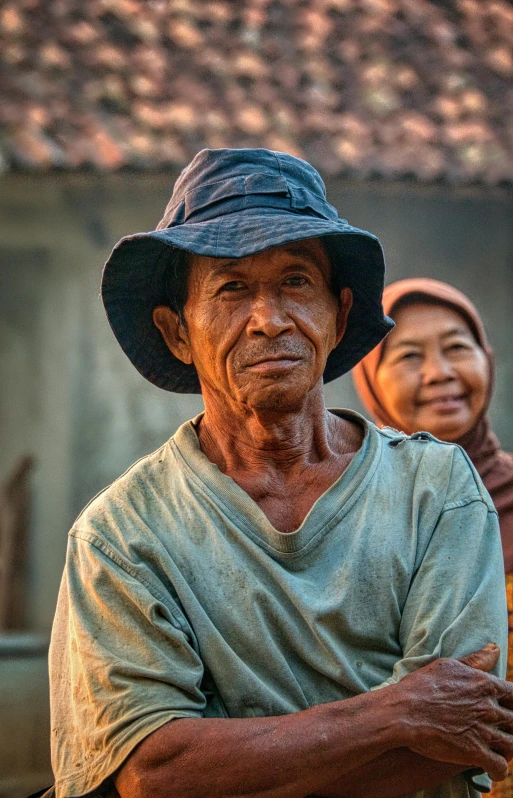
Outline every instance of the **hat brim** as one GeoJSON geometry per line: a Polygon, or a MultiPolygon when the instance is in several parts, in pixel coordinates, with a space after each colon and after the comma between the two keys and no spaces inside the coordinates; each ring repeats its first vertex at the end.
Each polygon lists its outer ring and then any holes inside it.
{"type": "Polygon", "coordinates": [[[259,208],[257,213],[248,210],[231,214],[212,220],[186,224],[123,238],[116,246],[104,267],[102,283],[102,297],[109,322],[120,345],[137,370],[153,384],[166,390],[181,393],[201,393],[199,381],[194,365],[184,364],[170,352],[152,318],[153,308],[168,302],[164,280],[164,274],[168,261],[169,247],[176,247],[198,255],[214,257],[243,257],[288,243],[316,237],[329,237],[328,253],[339,284],[349,286],[353,292],[353,305],[350,312],[346,331],[341,341],[328,357],[324,373],[324,381],[329,382],[349,371],[382,340],[395,324],[383,314],[381,301],[384,283],[385,264],[380,243],[375,236],[350,225],[342,219],[332,220],[259,208]]]}

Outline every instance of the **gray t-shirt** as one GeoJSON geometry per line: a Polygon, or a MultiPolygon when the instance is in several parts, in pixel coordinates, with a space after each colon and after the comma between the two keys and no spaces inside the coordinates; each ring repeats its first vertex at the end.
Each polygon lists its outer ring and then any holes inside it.
{"type": "MultiPolygon", "coordinates": [[[[505,652],[495,673],[504,677],[507,646],[507,621],[501,547],[496,512],[467,456],[458,447],[434,441],[402,438],[395,431],[378,429],[358,415],[342,411],[365,427],[365,440],[346,471],[317,501],[298,530],[289,534],[278,532],[251,498],[203,455],[193,421],[185,423],[161,449],[139,461],[88,505],[73,526],[51,642],[52,752],[57,798],[82,795],[94,790],[121,765],[138,742],[170,720],[185,717],[257,717],[292,713],[322,703],[344,699],[397,680],[437,656],[461,656],[495,640],[505,652]]],[[[477,796],[461,776],[441,788],[417,794],[432,798],[477,796]]]]}

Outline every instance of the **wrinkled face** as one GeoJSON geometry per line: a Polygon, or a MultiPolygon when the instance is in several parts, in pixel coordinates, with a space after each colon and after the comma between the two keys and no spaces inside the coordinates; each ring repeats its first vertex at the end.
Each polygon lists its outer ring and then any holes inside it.
{"type": "MultiPolygon", "coordinates": [[[[335,297],[330,287],[330,263],[320,239],[311,239],[270,249],[252,256],[230,259],[193,256],[190,268],[188,297],[184,313],[186,328],[180,331],[181,343],[177,350],[164,335],[173,353],[186,362],[193,362],[199,375],[203,393],[222,394],[256,409],[285,410],[295,408],[321,379],[327,357],[343,336],[352,299],[350,289],[343,289],[340,298],[335,297]]],[[[163,332],[156,316],[157,308],[153,316],[163,332]]]]}
{"type": "Polygon", "coordinates": [[[387,338],[383,357],[377,372],[377,387],[383,405],[398,427],[409,434],[421,430],[429,431],[441,440],[456,441],[472,428],[485,407],[489,380],[489,367],[485,353],[477,343],[465,319],[452,308],[419,302],[399,309],[394,316],[396,327],[387,338]]]}

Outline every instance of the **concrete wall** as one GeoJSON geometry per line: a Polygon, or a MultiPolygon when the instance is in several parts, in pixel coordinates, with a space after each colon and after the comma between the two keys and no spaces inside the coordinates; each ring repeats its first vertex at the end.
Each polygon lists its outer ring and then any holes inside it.
{"type": "Polygon", "coordinates": [[[24,798],[28,795],[51,784],[52,780],[49,758],[49,735],[50,727],[48,703],[48,679],[46,657],[46,641],[42,636],[22,634],[0,636],[0,798],[24,798]]]}
{"type": "MultiPolygon", "coordinates": [[[[10,176],[0,182],[0,475],[3,480],[20,455],[33,454],[38,462],[33,484],[34,506],[30,569],[29,623],[32,629],[48,635],[65,553],[67,530],[82,506],[135,460],[160,445],[181,423],[201,410],[200,398],[167,394],[140,378],[120,349],[107,324],[98,295],[101,267],[113,244],[125,233],[152,229],[160,217],[175,176],[10,176]]],[[[414,275],[434,276],[453,283],[468,293],[482,312],[497,354],[498,374],[492,417],[505,448],[513,449],[513,359],[510,354],[513,337],[513,198],[507,195],[450,195],[442,192],[355,186],[333,182],[328,187],[329,198],[352,223],[375,232],[383,242],[389,266],[388,280],[414,275]]],[[[48,770],[48,714],[44,659],[38,642],[37,657],[24,661],[6,645],[1,669],[9,675],[9,694],[18,692],[17,700],[0,705],[0,750],[10,750],[13,738],[38,743],[36,762],[30,759],[29,748],[16,760],[8,756],[10,771],[0,783],[2,795],[19,794],[48,770]]],[[[360,408],[348,375],[326,387],[328,405],[360,408]]]]}
{"type": "MultiPolygon", "coordinates": [[[[33,453],[38,461],[34,481],[35,510],[31,568],[32,584],[29,612],[32,628],[43,631],[50,627],[69,526],[83,505],[136,459],[159,445],[185,420],[201,410],[200,398],[172,395],[151,386],[135,371],[117,344],[106,321],[98,293],[101,267],[113,244],[125,233],[151,229],[160,217],[175,176],[124,175],[120,176],[7,176],[0,185],[0,432],[0,480],[22,453],[33,453]]],[[[384,245],[388,266],[388,281],[415,274],[445,279],[466,291],[481,309],[497,354],[498,376],[492,413],[495,427],[505,446],[513,449],[513,359],[510,354],[513,337],[513,199],[509,196],[461,196],[432,191],[383,189],[328,183],[328,197],[351,222],[377,233],[384,245]]],[[[359,408],[349,377],[344,377],[326,387],[329,404],[359,408]]]]}

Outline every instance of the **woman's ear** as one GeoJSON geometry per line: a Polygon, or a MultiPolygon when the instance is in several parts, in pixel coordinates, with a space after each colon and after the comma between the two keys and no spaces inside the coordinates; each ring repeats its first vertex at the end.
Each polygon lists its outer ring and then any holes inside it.
{"type": "Polygon", "coordinates": [[[186,364],[192,364],[192,356],[188,334],[177,313],[173,311],[170,307],[163,305],[159,305],[153,309],[153,322],[159,330],[167,346],[174,356],[186,364]]]}
{"type": "Polygon", "coordinates": [[[351,288],[346,287],[341,290],[339,300],[339,308],[337,313],[336,330],[336,345],[338,345],[344,336],[346,330],[348,317],[350,311],[353,303],[353,294],[351,288]]]}

